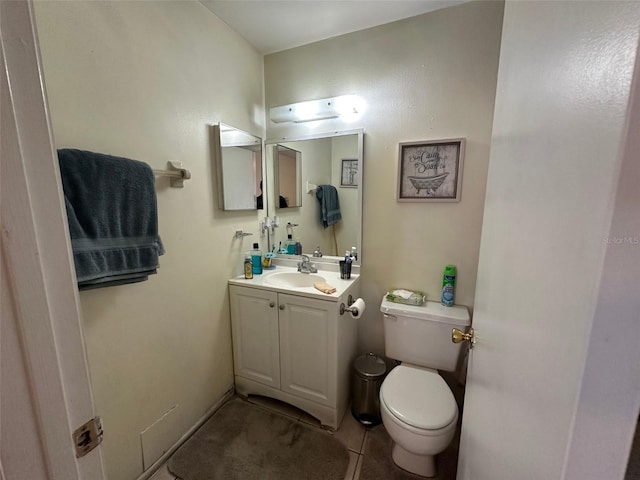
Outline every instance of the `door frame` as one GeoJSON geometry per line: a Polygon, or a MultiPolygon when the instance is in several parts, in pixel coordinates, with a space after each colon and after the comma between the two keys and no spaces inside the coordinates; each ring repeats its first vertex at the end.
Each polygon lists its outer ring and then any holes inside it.
{"type": "Polygon", "coordinates": [[[38,441],[32,442],[29,451],[18,451],[19,438],[28,433],[16,428],[0,431],[2,464],[0,470],[6,478],[25,478],[20,464],[39,454],[43,460],[48,478],[56,480],[106,480],[100,446],[83,458],[76,459],[71,435],[74,430],[95,416],[76,280],[71,251],[58,164],[53,140],[36,28],[33,1],[0,2],[0,39],[2,50],[2,131],[0,175],[0,207],[3,285],[10,293],[14,313],[12,317],[17,335],[14,345],[19,358],[4,365],[0,385],[3,389],[22,382],[34,408],[17,403],[3,402],[0,412],[4,418],[23,419],[36,425],[38,441]]]}

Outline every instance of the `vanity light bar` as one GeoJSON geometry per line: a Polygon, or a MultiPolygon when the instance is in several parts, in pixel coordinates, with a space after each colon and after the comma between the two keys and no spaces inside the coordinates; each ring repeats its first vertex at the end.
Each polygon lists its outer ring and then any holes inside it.
{"type": "Polygon", "coordinates": [[[355,105],[351,100],[355,97],[351,95],[342,96],[302,102],[276,107],[270,108],[270,119],[275,123],[281,123],[290,122],[299,123],[318,120],[337,118],[342,115],[359,113],[355,105]]]}

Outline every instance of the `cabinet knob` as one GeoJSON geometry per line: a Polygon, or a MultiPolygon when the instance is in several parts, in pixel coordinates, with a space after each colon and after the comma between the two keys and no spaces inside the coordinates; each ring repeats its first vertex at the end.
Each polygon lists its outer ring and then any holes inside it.
{"type": "Polygon", "coordinates": [[[275,305],[275,302],[271,301],[269,304],[269,305],[272,309],[275,305]]]}
{"type": "Polygon", "coordinates": [[[285,305],[283,304],[282,303],[279,307],[280,310],[284,310],[285,309],[285,305]]]}

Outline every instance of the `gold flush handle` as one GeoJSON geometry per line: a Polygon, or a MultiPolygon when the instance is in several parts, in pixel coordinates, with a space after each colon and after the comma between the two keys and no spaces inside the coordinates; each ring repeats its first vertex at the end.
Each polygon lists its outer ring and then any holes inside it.
{"type": "Polygon", "coordinates": [[[470,348],[472,348],[475,343],[474,329],[470,328],[469,332],[465,333],[457,328],[452,328],[452,342],[457,344],[466,341],[470,342],[470,348]]]}

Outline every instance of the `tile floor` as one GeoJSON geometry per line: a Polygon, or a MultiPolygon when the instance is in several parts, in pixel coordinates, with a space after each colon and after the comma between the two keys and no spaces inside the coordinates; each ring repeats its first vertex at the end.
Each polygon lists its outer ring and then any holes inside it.
{"type": "MultiPolygon", "coordinates": [[[[334,432],[323,429],[326,433],[334,436],[345,445],[349,452],[350,460],[344,480],[358,480],[362,466],[363,457],[366,453],[364,450],[369,429],[366,428],[355,419],[348,410],[345,415],[338,430],[334,432]]],[[[256,396],[249,396],[248,401],[297,421],[305,423],[320,429],[320,423],[315,418],[293,406],[271,398],[256,396]]],[[[149,480],[179,480],[163,466],[149,480]]],[[[455,476],[448,478],[441,477],[441,480],[453,480],[455,476]]],[[[375,428],[385,428],[381,425],[375,428]]],[[[449,467],[446,471],[452,471],[449,467]]],[[[413,476],[409,478],[419,478],[413,476]]]]}

